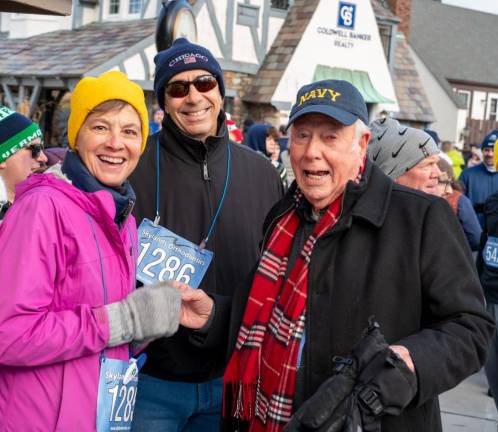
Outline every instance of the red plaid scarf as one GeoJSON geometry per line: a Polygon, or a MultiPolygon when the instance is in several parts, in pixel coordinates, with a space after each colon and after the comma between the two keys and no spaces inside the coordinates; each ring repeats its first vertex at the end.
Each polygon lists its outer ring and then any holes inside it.
{"type": "Polygon", "coordinates": [[[331,228],[337,221],[341,207],[342,193],[328,208],[314,228],[313,232],[307,240],[290,273],[288,279],[284,282],[288,260],[294,236],[300,224],[300,218],[295,209],[284,216],[277,224],[264,251],[254,278],[237,341],[236,348],[229,362],[225,373],[224,416],[250,421],[250,431],[281,431],[290,418],[292,410],[298,355],[304,331],[307,293],[308,289],[308,268],[313,248],[318,238],[331,228]]]}

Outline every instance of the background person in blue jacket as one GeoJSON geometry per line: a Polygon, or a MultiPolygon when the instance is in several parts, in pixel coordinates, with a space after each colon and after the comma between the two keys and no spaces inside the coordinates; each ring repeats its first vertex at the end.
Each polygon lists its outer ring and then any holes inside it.
{"type": "Polygon", "coordinates": [[[486,135],[481,145],[481,149],[483,154],[483,162],[471,168],[468,168],[463,171],[459,179],[464,187],[464,191],[466,195],[472,202],[480,223],[484,228],[484,204],[487,198],[493,193],[498,191],[498,175],[494,163],[494,147],[495,143],[498,139],[498,129],[494,129],[486,135]]]}

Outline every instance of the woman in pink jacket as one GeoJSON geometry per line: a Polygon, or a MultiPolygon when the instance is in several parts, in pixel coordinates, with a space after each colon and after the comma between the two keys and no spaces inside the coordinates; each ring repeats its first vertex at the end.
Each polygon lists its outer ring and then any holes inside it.
{"type": "Polygon", "coordinates": [[[33,174],[17,188],[15,202],[8,212],[0,229],[0,431],[97,431],[129,430],[133,415],[139,360],[130,357],[130,345],[174,333],[178,327],[181,301],[179,292],[170,286],[153,286],[134,291],[137,242],[135,219],[130,215],[136,197],[126,179],[136,166],[148,136],[148,122],[143,90],[119,72],[112,71],[95,78],[84,78],[76,86],[71,99],[68,136],[71,149],[62,165],[57,165],[44,174],[33,174]]]}

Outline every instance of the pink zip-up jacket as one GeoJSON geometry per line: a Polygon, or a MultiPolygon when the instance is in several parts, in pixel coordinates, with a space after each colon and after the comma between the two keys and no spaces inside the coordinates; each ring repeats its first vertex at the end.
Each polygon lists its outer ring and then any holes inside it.
{"type": "MultiPolygon", "coordinates": [[[[15,203],[9,210],[0,230],[0,432],[44,431],[94,431],[96,427],[96,411],[100,365],[99,356],[105,348],[109,337],[108,318],[103,306],[104,302],[103,276],[107,286],[107,304],[121,300],[134,288],[137,236],[135,220],[130,215],[120,230],[114,221],[115,205],[109,192],[84,193],[54,174],[34,174],[17,187],[15,203]],[[102,255],[103,275],[97,245],[97,241],[102,255]],[[88,219],[93,223],[96,239],[88,219]]],[[[104,350],[107,357],[128,360],[129,356],[128,344],[104,350]]]]}

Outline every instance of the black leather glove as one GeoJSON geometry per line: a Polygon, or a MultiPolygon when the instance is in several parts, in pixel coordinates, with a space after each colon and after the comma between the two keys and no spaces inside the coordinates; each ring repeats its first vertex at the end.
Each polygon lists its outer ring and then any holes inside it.
{"type": "MultiPolygon", "coordinates": [[[[302,432],[306,431],[337,432],[342,431],[345,423],[352,422],[352,407],[350,397],[356,384],[356,366],[352,358],[334,357],[334,375],[325,381],[313,395],[307,400],[302,405],[294,415],[284,429],[285,432],[302,432]]],[[[360,421],[359,411],[357,413],[357,420],[360,421]]]]}
{"type": "Polygon", "coordinates": [[[378,323],[371,323],[364,333],[363,337],[353,348],[349,357],[335,357],[333,375],[321,385],[315,393],[297,410],[284,430],[286,432],[380,432],[380,417],[385,414],[398,415],[410,403],[417,391],[416,375],[410,371],[402,359],[391,350],[380,331],[378,323]]]}
{"type": "Polygon", "coordinates": [[[360,371],[373,359],[375,355],[387,345],[376,323],[372,323],[366,330],[361,340],[357,343],[348,357],[334,357],[333,375],[323,383],[313,395],[301,405],[283,431],[290,432],[311,431],[322,432],[357,431],[360,420],[360,414],[356,404],[354,389],[357,383],[358,371],[360,371]]]}
{"type": "Polygon", "coordinates": [[[380,417],[386,414],[395,416],[400,414],[413,399],[417,392],[417,380],[416,376],[399,356],[390,349],[386,348],[376,354],[369,364],[363,369],[358,378],[358,383],[355,390],[357,392],[363,427],[364,432],[380,432],[380,417]]]}

